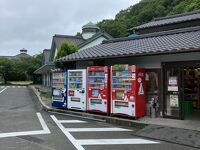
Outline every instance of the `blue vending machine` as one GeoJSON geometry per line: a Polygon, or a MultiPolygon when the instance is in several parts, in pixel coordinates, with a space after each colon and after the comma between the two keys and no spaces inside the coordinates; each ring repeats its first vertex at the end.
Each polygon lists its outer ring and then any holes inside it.
{"type": "Polygon", "coordinates": [[[67,71],[64,71],[60,69],[55,69],[53,70],[52,71],[52,106],[58,108],[67,108],[67,92],[66,94],[67,90],[67,71]]]}

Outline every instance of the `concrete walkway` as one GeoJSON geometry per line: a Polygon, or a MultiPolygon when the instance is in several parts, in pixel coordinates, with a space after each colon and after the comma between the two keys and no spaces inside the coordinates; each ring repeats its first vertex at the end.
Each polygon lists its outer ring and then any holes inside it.
{"type": "Polygon", "coordinates": [[[200,121],[196,120],[178,120],[172,119],[158,118],[154,118],[144,117],[137,120],[122,118],[106,116],[101,115],[82,112],[60,109],[52,108],[51,105],[51,100],[48,100],[44,98],[40,98],[39,91],[46,91],[50,90],[44,87],[40,86],[36,86],[36,89],[33,85],[31,87],[37,96],[44,109],[48,111],[55,111],[65,113],[70,115],[74,115],[84,117],[90,118],[110,123],[124,126],[135,127],[142,129],[138,131],[136,135],[138,136],[151,138],[152,139],[157,139],[170,142],[173,143],[190,146],[192,147],[196,147],[200,148],[200,121]]]}

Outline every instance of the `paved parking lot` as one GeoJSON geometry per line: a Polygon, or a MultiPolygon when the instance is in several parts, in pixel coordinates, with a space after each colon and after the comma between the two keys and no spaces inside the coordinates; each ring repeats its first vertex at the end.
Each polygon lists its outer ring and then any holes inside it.
{"type": "Polygon", "coordinates": [[[194,148],[184,146],[175,144],[168,143],[163,141],[159,141],[135,136],[135,133],[140,129],[134,128],[128,128],[120,126],[116,126],[103,122],[62,114],[55,113],[51,112],[47,112],[43,111],[37,103],[36,97],[32,91],[29,87],[23,86],[5,86],[0,88],[0,114],[0,149],[5,150],[15,149],[17,150],[21,149],[34,150],[77,150],[101,150],[99,149],[108,150],[120,150],[124,149],[129,150],[142,150],[140,149],[159,150],[161,149],[166,150],[170,149],[183,150],[193,150],[194,148]]]}

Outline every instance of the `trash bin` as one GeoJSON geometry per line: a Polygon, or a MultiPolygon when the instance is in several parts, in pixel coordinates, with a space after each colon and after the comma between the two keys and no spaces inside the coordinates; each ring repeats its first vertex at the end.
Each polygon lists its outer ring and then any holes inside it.
{"type": "Polygon", "coordinates": [[[193,102],[191,101],[184,101],[184,109],[185,115],[191,115],[193,112],[193,102]]]}

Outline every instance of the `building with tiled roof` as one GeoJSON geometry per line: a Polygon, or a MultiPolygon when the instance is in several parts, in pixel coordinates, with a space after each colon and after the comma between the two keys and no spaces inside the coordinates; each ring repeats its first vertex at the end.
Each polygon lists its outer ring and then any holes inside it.
{"type": "Polygon", "coordinates": [[[200,40],[200,14],[199,10],[194,12],[187,13],[156,19],[151,22],[139,26],[132,29],[135,35],[131,37],[120,38],[104,41],[100,44],[69,55],[59,59],[57,63],[65,67],[69,65],[75,63],[77,69],[85,69],[89,66],[93,66],[97,65],[104,66],[109,66],[117,64],[124,64],[135,65],[146,70],[146,111],[147,115],[153,115],[155,117],[162,117],[178,119],[183,119],[192,117],[192,119],[197,118],[194,116],[200,116],[200,40]],[[156,105],[153,105],[154,100],[156,100],[156,105]]]}
{"type": "Polygon", "coordinates": [[[19,50],[20,52],[20,53],[14,56],[0,56],[1,57],[7,58],[10,59],[14,59],[22,57],[31,57],[28,53],[27,55],[28,50],[24,48],[23,48],[19,50]]]}
{"type": "Polygon", "coordinates": [[[47,86],[51,86],[51,69],[55,68],[54,63],[56,59],[57,54],[63,42],[67,42],[72,43],[77,46],[79,52],[87,48],[97,45],[101,43],[105,40],[112,39],[112,37],[108,34],[107,33],[100,30],[100,28],[91,22],[88,23],[82,27],[82,36],[63,35],[57,34],[56,34],[53,36],[51,46],[49,58],[49,62],[46,64],[45,64],[34,72],[36,74],[42,74],[43,78],[43,85],[47,86]]]}
{"type": "Polygon", "coordinates": [[[183,28],[196,26],[200,25],[200,11],[192,11],[194,12],[189,12],[175,15],[164,17],[162,17],[156,18],[149,22],[129,29],[131,33],[144,34],[152,33],[155,32],[159,32],[168,30],[177,29],[183,28]]]}

